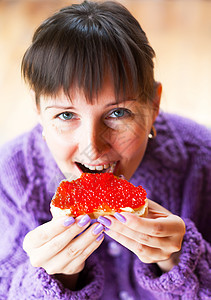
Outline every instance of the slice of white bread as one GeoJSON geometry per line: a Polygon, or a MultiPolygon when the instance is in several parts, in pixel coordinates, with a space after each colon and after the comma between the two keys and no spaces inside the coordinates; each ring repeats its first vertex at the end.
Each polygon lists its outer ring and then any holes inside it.
{"type": "MultiPolygon", "coordinates": [[[[134,214],[140,217],[146,217],[148,213],[148,201],[146,197],[146,199],[145,204],[140,207],[136,209],[133,209],[130,207],[121,208],[119,213],[124,212],[129,212],[134,214]]],[[[63,216],[73,216],[71,208],[69,209],[62,209],[55,206],[51,203],[50,209],[52,214],[53,218],[57,218],[63,216]]],[[[96,219],[100,216],[110,215],[114,215],[115,211],[113,210],[108,211],[100,210],[95,210],[93,213],[89,214],[87,215],[89,215],[91,219],[96,219]]]]}
{"type": "Polygon", "coordinates": [[[88,214],[93,219],[106,215],[113,215],[117,212],[128,212],[133,213],[139,216],[145,217],[148,212],[148,202],[146,196],[146,191],[140,186],[136,187],[125,179],[123,179],[111,173],[103,173],[97,174],[83,173],[80,178],[71,181],[65,180],[61,181],[52,199],[50,207],[53,217],[63,216],[63,215],[75,217],[80,214],[88,214]],[[91,210],[89,209],[91,204],[91,210]]]}

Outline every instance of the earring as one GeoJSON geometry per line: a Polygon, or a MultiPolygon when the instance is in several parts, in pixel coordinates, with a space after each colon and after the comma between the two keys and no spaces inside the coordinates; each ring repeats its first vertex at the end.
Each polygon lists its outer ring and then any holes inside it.
{"type": "Polygon", "coordinates": [[[155,128],[153,124],[150,132],[148,136],[149,139],[154,139],[156,137],[157,133],[155,128]]]}
{"type": "Polygon", "coordinates": [[[45,134],[43,129],[42,133],[42,137],[44,141],[45,139],[45,134]]]}

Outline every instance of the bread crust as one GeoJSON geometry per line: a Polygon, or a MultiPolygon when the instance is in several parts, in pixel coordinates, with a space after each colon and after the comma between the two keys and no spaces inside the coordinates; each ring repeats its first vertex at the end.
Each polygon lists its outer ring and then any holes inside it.
{"type": "MultiPolygon", "coordinates": [[[[146,217],[148,213],[148,200],[146,197],[145,204],[136,209],[133,209],[130,207],[121,208],[119,213],[124,212],[129,212],[134,214],[140,217],[146,217]]],[[[53,218],[57,218],[62,216],[75,217],[73,216],[71,208],[69,209],[61,209],[57,207],[56,207],[51,203],[50,209],[52,214],[53,218]]],[[[88,214],[89,215],[91,219],[97,219],[99,216],[114,215],[116,211],[114,210],[108,211],[100,210],[96,210],[92,213],[88,214]]]]}

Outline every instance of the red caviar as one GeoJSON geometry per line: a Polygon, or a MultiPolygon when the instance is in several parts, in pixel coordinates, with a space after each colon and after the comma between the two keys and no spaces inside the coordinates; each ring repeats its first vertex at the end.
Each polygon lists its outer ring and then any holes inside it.
{"type": "Polygon", "coordinates": [[[83,173],[79,179],[71,181],[63,180],[57,189],[52,201],[53,205],[61,209],[71,209],[73,215],[76,217],[82,214],[88,214],[96,210],[113,211],[120,212],[120,208],[129,207],[135,209],[145,204],[146,196],[146,191],[140,186],[136,187],[125,179],[119,178],[110,173],[101,173],[97,174],[87,173],[83,173]]]}

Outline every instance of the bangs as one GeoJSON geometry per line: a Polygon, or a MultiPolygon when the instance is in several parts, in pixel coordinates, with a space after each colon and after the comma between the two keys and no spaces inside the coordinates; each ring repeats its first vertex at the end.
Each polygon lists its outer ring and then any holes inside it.
{"type": "MultiPolygon", "coordinates": [[[[37,100],[41,96],[56,96],[61,88],[68,97],[70,89],[76,87],[83,91],[88,102],[92,103],[94,98],[97,98],[99,92],[102,88],[104,83],[105,75],[108,74],[114,87],[117,102],[122,93],[128,95],[135,95],[144,99],[150,98],[153,84],[153,62],[154,52],[149,45],[145,35],[138,24],[140,33],[134,28],[128,35],[127,20],[119,20],[122,22],[117,22],[118,15],[108,9],[102,8],[103,4],[91,3],[85,2],[83,12],[81,6],[79,14],[79,5],[74,5],[65,8],[44,22],[36,31],[33,38],[31,47],[26,52],[23,58],[22,65],[22,73],[25,79],[35,92],[37,100]],[[143,35],[145,40],[143,44],[143,35]]],[[[122,7],[128,13],[126,9],[122,7]]]]}

